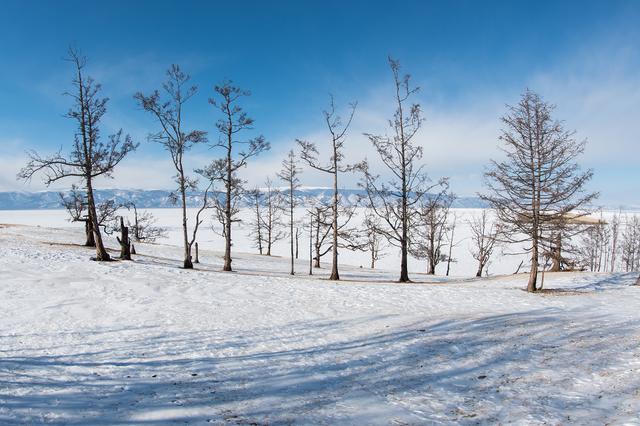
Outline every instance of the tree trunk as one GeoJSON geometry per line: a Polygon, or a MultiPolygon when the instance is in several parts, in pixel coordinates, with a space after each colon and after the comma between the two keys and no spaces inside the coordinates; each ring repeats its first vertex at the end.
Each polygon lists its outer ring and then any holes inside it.
{"type": "Polygon", "coordinates": [[[131,254],[133,255],[137,254],[136,249],[135,251],[135,246],[132,242],[131,247],[131,254]]]}
{"type": "Polygon", "coordinates": [[[95,247],[96,245],[93,231],[91,223],[91,221],[88,217],[86,220],[84,220],[85,225],[86,241],[84,245],[88,247],[95,247]]]}
{"type": "Polygon", "coordinates": [[[640,275],[636,281],[635,285],[638,286],[640,286],[640,275]]]}
{"type": "Polygon", "coordinates": [[[435,275],[435,267],[434,263],[430,257],[427,264],[427,272],[425,272],[429,275],[435,275]]]}
{"type": "Polygon", "coordinates": [[[121,238],[116,238],[121,247],[120,259],[125,260],[131,260],[131,245],[129,239],[129,227],[124,226],[124,222],[122,217],[120,217],[121,238]]]}
{"type": "Polygon", "coordinates": [[[298,259],[299,257],[299,228],[296,228],[295,241],[295,259],[298,259]]]}
{"type": "Polygon", "coordinates": [[[230,129],[227,136],[228,138],[227,161],[227,172],[226,193],[225,216],[225,250],[223,271],[232,271],[231,246],[231,229],[232,209],[231,205],[232,187],[232,160],[231,156],[232,142],[232,135],[230,129]]]}
{"type": "Polygon", "coordinates": [[[195,258],[194,263],[198,264],[199,262],[199,249],[198,242],[195,242],[195,258]]]}
{"type": "Polygon", "coordinates": [[[315,268],[319,268],[321,267],[320,260],[320,251],[318,247],[316,245],[316,255],[314,258],[314,266],[315,268]]]}
{"type": "Polygon", "coordinates": [[[559,233],[556,237],[556,240],[551,250],[552,264],[551,269],[550,267],[550,272],[560,272],[562,269],[562,260],[561,241],[561,237],[559,233]]]}
{"type": "MultiPolygon", "coordinates": [[[[270,222],[270,227],[268,231],[267,238],[268,236],[267,245],[267,250],[266,254],[267,256],[271,256],[272,238],[272,233],[271,226],[272,224],[270,222]]],[[[271,219],[268,220],[271,221],[271,219]]]]}
{"type": "MultiPolygon", "coordinates": [[[[407,243],[406,238],[403,238],[401,242],[401,268],[399,282],[410,282],[408,274],[408,268],[407,243]]],[[[403,222],[403,232],[406,236],[405,230],[406,226],[403,222]]]]}
{"type": "Polygon", "coordinates": [[[183,170],[181,162],[179,171],[180,177],[180,187],[182,206],[182,211],[183,219],[182,223],[183,229],[184,250],[184,254],[183,269],[193,269],[193,264],[191,258],[191,247],[188,240],[187,218],[186,203],[186,194],[184,173],[183,170]]]}
{"type": "Polygon", "coordinates": [[[294,236],[293,229],[294,229],[293,225],[294,219],[293,196],[293,186],[290,186],[290,240],[291,262],[291,269],[290,274],[294,276],[294,236]]]}
{"type": "Polygon", "coordinates": [[[478,271],[477,269],[476,277],[482,277],[482,274],[484,266],[481,262],[479,262],[478,271]]]}
{"type": "Polygon", "coordinates": [[[88,205],[89,219],[92,223],[93,232],[96,245],[96,256],[95,260],[100,261],[107,261],[111,260],[109,255],[104,246],[98,222],[93,193],[92,183],[90,176],[87,179],[87,197],[88,205]]]}
{"type": "Polygon", "coordinates": [[[533,248],[532,252],[531,265],[530,274],[527,287],[527,292],[534,292],[538,289],[536,288],[538,269],[538,252],[537,241],[536,241],[533,248]]]}
{"type": "Polygon", "coordinates": [[[313,259],[313,216],[311,216],[309,230],[309,275],[313,275],[313,263],[312,265],[313,259]]]}
{"type": "Polygon", "coordinates": [[[332,262],[332,270],[329,280],[340,280],[338,269],[338,187],[337,152],[335,146],[335,140],[334,142],[334,176],[333,187],[334,191],[333,204],[333,218],[332,223],[333,233],[332,262]]]}
{"type": "Polygon", "coordinates": [[[449,245],[449,249],[447,263],[446,276],[449,276],[450,272],[450,267],[452,259],[452,250],[455,233],[455,229],[456,221],[455,214],[454,217],[454,221],[452,227],[450,244],[449,245]]]}

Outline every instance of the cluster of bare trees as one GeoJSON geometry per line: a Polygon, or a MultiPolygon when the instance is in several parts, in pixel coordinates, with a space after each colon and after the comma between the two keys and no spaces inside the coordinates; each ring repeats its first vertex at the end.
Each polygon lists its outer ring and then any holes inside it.
{"type": "MultiPolygon", "coordinates": [[[[210,139],[207,131],[188,128],[185,106],[199,91],[179,65],[171,65],[160,90],[133,95],[139,106],[153,116],[159,128],[147,138],[165,148],[174,166],[176,187],[171,199],[182,209],[183,268],[193,268],[192,250],[207,209],[213,209],[225,241],[223,271],[232,271],[233,224],[239,222],[240,203],[248,200],[253,212],[252,237],[260,254],[271,255],[274,243],[288,237],[291,261],[290,274],[294,274],[302,228],[308,230],[310,259],[319,268],[321,258],[331,252],[331,280],[339,280],[339,249],[368,251],[373,269],[389,244],[400,251],[399,282],[409,282],[408,255],[426,261],[426,272],[434,275],[439,264],[445,263],[449,275],[456,235],[456,216],[450,213],[455,198],[445,177],[433,182],[427,175],[423,161],[424,149],[417,138],[424,121],[422,108],[414,99],[419,88],[413,85],[410,76],[402,73],[399,61],[388,58],[392,74],[394,114],[388,121],[388,133],[379,134],[365,133],[378,156],[374,160],[382,165],[383,174],[375,174],[368,159],[356,164],[346,163],[344,151],[357,103],[350,103],[343,120],[332,95],[322,118],[327,130],[327,146],[297,139],[298,152],[289,150],[276,177],[285,186],[279,189],[268,178],[264,189],[246,190],[240,172],[252,158],[270,149],[270,145],[262,135],[251,136],[255,123],[241,105],[250,93],[227,80],[216,86],[209,101],[216,114],[216,136],[210,139]],[[332,198],[313,200],[303,217],[298,217],[301,164],[327,175],[332,181],[332,198]],[[355,202],[345,203],[338,187],[345,173],[360,173],[364,197],[355,202]],[[205,144],[220,154],[207,165],[191,172],[184,164],[191,148],[205,144]],[[187,193],[203,188],[204,193],[193,218],[187,212],[187,193]],[[365,208],[361,227],[350,226],[359,206],[365,208]]],[[[613,271],[618,263],[628,272],[640,269],[640,222],[635,215],[622,224],[619,214],[609,223],[603,220],[593,223],[581,221],[598,194],[585,190],[593,172],[581,170],[576,161],[586,146],[552,116],[554,108],[534,92],[526,91],[517,105],[509,107],[502,119],[501,141],[504,160],[492,162],[485,176],[487,192],[481,196],[496,214],[485,211],[467,221],[471,231],[471,254],[478,264],[476,276],[483,276],[498,245],[520,246],[531,257],[528,291],[536,291],[540,264],[554,271],[577,268],[613,271]],[[575,244],[578,233],[582,243],[575,244]]],[[[68,93],[74,104],[66,115],[78,125],[70,152],[44,156],[30,151],[29,161],[18,176],[29,180],[37,173],[44,173],[46,185],[68,177],[82,181],[82,189],[74,184],[70,192],[60,197],[72,220],[85,223],[86,246],[96,246],[96,260],[110,260],[101,235],[120,228],[121,257],[130,258],[131,242],[152,241],[166,234],[149,212],[139,212],[135,204],[116,205],[114,201],[96,202],[93,189],[95,177],[112,175],[117,165],[139,145],[120,130],[104,139],[99,128],[109,100],[100,96],[101,86],[84,73],[86,59],[71,48],[68,56],[74,67],[73,91],[68,93]],[[121,207],[133,212],[133,220],[117,219],[121,207]]]]}
{"type": "Polygon", "coordinates": [[[623,215],[617,212],[607,220],[603,217],[595,223],[587,225],[581,234],[577,252],[577,256],[581,269],[597,272],[612,272],[616,271],[633,272],[640,271],[640,218],[636,215],[623,215]]]}
{"type": "Polygon", "coordinates": [[[183,268],[193,268],[192,255],[192,247],[196,241],[198,229],[204,220],[203,211],[214,207],[216,216],[222,227],[222,234],[225,240],[224,271],[232,271],[232,223],[237,222],[238,204],[243,194],[243,182],[238,175],[239,170],[246,166],[249,159],[269,149],[270,145],[262,135],[252,138],[241,137],[248,131],[253,129],[254,120],[248,116],[240,104],[242,98],[249,96],[249,92],[234,85],[229,79],[214,87],[214,96],[208,101],[221,116],[215,124],[219,135],[216,142],[209,144],[211,148],[220,150],[222,155],[203,168],[194,171],[205,181],[205,189],[202,203],[195,216],[191,234],[189,234],[186,199],[187,191],[198,189],[199,179],[188,174],[185,169],[184,160],[186,154],[195,144],[208,144],[207,132],[200,130],[185,130],[183,105],[197,93],[197,86],[189,85],[190,77],[175,64],[167,72],[167,80],[163,85],[166,99],[162,99],[159,90],[149,95],[138,93],[134,96],[143,109],[151,113],[157,120],[160,125],[160,130],[150,135],[149,139],[162,144],[169,153],[176,170],[176,182],[178,187],[175,201],[180,203],[182,210],[182,219],[184,254],[183,268]],[[214,196],[214,189],[216,183],[222,184],[222,190],[214,196]]]}

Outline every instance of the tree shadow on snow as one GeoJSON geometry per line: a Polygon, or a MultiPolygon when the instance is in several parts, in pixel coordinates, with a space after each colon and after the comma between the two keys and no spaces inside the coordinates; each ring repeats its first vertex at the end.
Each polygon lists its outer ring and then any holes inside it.
{"type": "MultiPolygon", "coordinates": [[[[128,329],[119,341],[112,331],[95,331],[73,339],[67,335],[57,347],[44,346],[5,352],[0,360],[0,424],[48,423],[53,424],[111,424],[156,425],[176,423],[261,424],[322,423],[373,424],[451,422],[474,424],[506,420],[532,422],[592,421],[624,415],[624,404],[640,386],[640,377],[627,378],[629,356],[639,353],[638,322],[616,322],[584,313],[577,322],[558,309],[549,308],[517,313],[465,319],[403,323],[394,317],[365,317],[344,321],[309,321],[278,328],[265,326],[246,331],[219,331],[165,332],[156,328],[128,329]],[[617,383],[615,395],[607,393],[608,380],[617,383]],[[616,404],[603,403],[614,397],[616,404]]],[[[2,336],[0,342],[5,349],[14,339],[35,338],[31,336],[2,336]]],[[[51,342],[56,335],[49,335],[42,341],[51,342]]]]}

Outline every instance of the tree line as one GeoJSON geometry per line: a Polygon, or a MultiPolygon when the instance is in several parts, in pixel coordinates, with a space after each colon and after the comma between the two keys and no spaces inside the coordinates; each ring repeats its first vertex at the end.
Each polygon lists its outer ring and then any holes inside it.
{"type": "MultiPolygon", "coordinates": [[[[325,143],[296,139],[296,147],[288,152],[276,177],[286,185],[282,191],[268,181],[265,190],[247,188],[239,173],[255,158],[271,148],[264,136],[249,136],[256,125],[241,103],[250,93],[226,79],[216,86],[209,102],[217,115],[216,136],[211,137],[207,131],[189,128],[185,106],[199,90],[177,64],[169,67],[162,87],[149,93],[137,92],[133,100],[155,119],[157,127],[147,139],[162,146],[172,161],[176,186],[170,198],[181,210],[183,268],[192,269],[198,232],[210,208],[219,224],[224,241],[224,271],[232,271],[233,224],[239,222],[240,200],[249,200],[255,216],[251,223],[254,242],[260,253],[270,255],[273,243],[288,237],[290,249],[290,274],[295,274],[295,260],[299,254],[301,218],[295,217],[303,165],[326,174],[332,181],[332,200],[318,200],[307,207],[305,228],[309,237],[310,274],[324,255],[331,253],[331,280],[339,280],[339,250],[344,249],[369,251],[373,268],[388,244],[400,250],[398,282],[409,282],[408,256],[425,260],[427,273],[434,274],[439,263],[446,262],[448,276],[455,242],[456,218],[451,219],[451,206],[456,196],[450,191],[448,178],[430,179],[423,161],[424,147],[417,139],[424,122],[422,108],[415,98],[419,90],[397,60],[388,58],[392,79],[394,112],[387,122],[387,131],[381,134],[365,133],[385,172],[378,174],[367,160],[348,164],[344,154],[350,127],[357,110],[357,102],[350,103],[341,115],[332,95],[323,116],[327,134],[325,143]],[[360,227],[351,224],[357,208],[351,203],[344,203],[339,188],[344,173],[358,173],[364,195],[357,203],[365,212],[360,227]],[[222,154],[204,167],[192,171],[185,168],[185,159],[195,145],[207,145],[222,154]],[[192,218],[187,210],[187,193],[204,187],[202,201],[192,218]]],[[[585,225],[583,218],[587,217],[598,194],[586,190],[593,171],[583,171],[577,162],[586,145],[553,116],[554,107],[535,93],[527,89],[516,106],[509,106],[501,119],[500,160],[491,161],[485,173],[485,191],[480,196],[495,214],[485,211],[468,221],[472,236],[472,254],[478,265],[476,276],[482,276],[498,244],[521,248],[530,256],[528,291],[537,292],[540,266],[554,270],[585,268],[596,270],[615,264],[616,249],[603,249],[609,243],[618,249],[627,270],[638,270],[640,225],[628,225],[619,241],[615,222],[585,225]],[[579,233],[583,238],[581,248],[571,247],[579,233]],[[568,253],[580,254],[579,260],[568,261],[568,253]]],[[[110,233],[115,205],[96,202],[93,191],[96,176],[111,176],[119,163],[140,145],[120,130],[104,139],[100,130],[101,121],[107,110],[108,98],[101,97],[101,85],[85,74],[86,58],[72,48],[68,58],[74,68],[73,90],[67,93],[73,104],[66,116],[77,124],[69,152],[44,156],[29,150],[29,161],[19,174],[20,179],[30,179],[39,172],[47,185],[65,178],[75,178],[84,190],[74,184],[70,195],[60,195],[73,220],[85,222],[86,245],[95,247],[97,261],[111,260],[102,240],[102,231],[110,233]]],[[[135,241],[151,241],[165,234],[148,213],[139,213],[134,204],[127,207],[134,210],[134,222],[120,223],[121,258],[130,257],[129,229],[135,241]]]]}

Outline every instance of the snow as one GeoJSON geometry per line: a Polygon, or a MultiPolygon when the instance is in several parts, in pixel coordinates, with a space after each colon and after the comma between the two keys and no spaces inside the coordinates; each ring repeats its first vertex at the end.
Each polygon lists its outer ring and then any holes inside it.
{"type": "MultiPolygon", "coordinates": [[[[221,273],[221,253],[213,250],[213,234],[201,246],[201,264],[193,272],[179,269],[181,249],[169,240],[162,244],[138,244],[134,262],[88,262],[91,250],[74,244],[83,242],[82,227],[65,223],[58,213],[9,212],[0,217],[0,223],[27,223],[0,227],[0,424],[273,424],[566,424],[640,424],[640,287],[634,287],[636,274],[573,273],[545,274],[546,294],[526,294],[524,275],[504,275],[470,280],[461,267],[452,279],[413,274],[420,283],[397,285],[395,269],[372,270],[343,265],[341,283],[325,281],[327,265],[314,277],[307,276],[307,259],[300,259],[296,266],[301,275],[288,276],[288,258],[254,255],[239,232],[233,273],[221,273]]],[[[345,253],[343,261],[358,265],[357,258],[345,253]]],[[[107,237],[108,246],[116,248],[113,238],[107,237]]]]}

